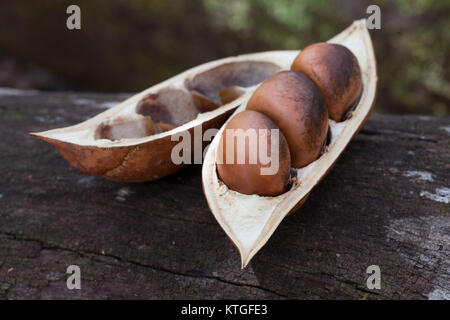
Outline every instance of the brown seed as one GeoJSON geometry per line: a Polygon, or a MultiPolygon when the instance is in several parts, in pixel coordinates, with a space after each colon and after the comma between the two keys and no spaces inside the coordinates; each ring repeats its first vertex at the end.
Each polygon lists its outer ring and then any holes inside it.
{"type": "Polygon", "coordinates": [[[221,136],[217,153],[217,165],[218,173],[223,182],[231,189],[244,194],[257,194],[263,196],[275,196],[287,191],[290,175],[290,152],[286,141],[282,133],[272,120],[260,112],[245,110],[235,115],[227,124],[221,136]],[[278,133],[278,139],[273,135],[278,133]]]}
{"type": "Polygon", "coordinates": [[[362,89],[362,81],[360,68],[357,59],[351,51],[342,45],[325,43],[317,43],[309,46],[299,53],[292,65],[290,69],[306,74],[318,86],[325,100],[330,118],[336,121],[340,121],[344,120],[347,113],[353,106],[359,97],[362,89]]]}
{"type": "Polygon", "coordinates": [[[273,120],[283,133],[288,143],[291,155],[291,163],[294,168],[299,168],[304,167],[318,158],[326,138],[328,125],[328,114],[320,91],[308,77],[300,73],[292,71],[282,71],[271,77],[258,87],[248,102],[246,109],[258,111],[263,113],[273,120]]]}

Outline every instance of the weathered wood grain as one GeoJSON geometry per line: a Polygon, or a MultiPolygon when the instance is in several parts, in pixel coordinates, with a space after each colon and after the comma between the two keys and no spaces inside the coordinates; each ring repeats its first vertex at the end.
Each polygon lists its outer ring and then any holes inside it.
{"type": "Polygon", "coordinates": [[[172,176],[152,183],[124,184],[82,174],[68,166],[53,147],[28,136],[28,132],[75,124],[100,112],[111,103],[122,100],[128,95],[112,95],[0,91],[0,299],[81,298],[87,299],[116,298],[167,299],[173,298],[216,299],[254,298],[281,299],[291,298],[324,299],[403,299],[450,298],[450,117],[385,116],[374,114],[360,133],[351,143],[333,170],[313,192],[304,206],[296,213],[286,218],[267,244],[245,270],[241,270],[238,253],[213,218],[203,197],[200,165],[192,166],[172,176]],[[80,265],[82,274],[82,289],[71,291],[66,288],[66,267],[71,264],[80,265]],[[366,286],[366,267],[373,264],[381,267],[381,290],[369,290],[366,286]]]}

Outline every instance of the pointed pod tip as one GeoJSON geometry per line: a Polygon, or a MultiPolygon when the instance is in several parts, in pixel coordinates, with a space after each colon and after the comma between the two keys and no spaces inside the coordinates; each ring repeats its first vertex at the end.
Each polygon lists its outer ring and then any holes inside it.
{"type": "Polygon", "coordinates": [[[39,139],[42,140],[46,141],[49,139],[47,138],[43,135],[42,136],[42,132],[29,132],[29,135],[39,139]]]}
{"type": "Polygon", "coordinates": [[[43,132],[29,132],[29,135],[38,139],[54,145],[57,140],[53,139],[54,138],[49,138],[49,137],[43,134],[43,132]]]}
{"type": "Polygon", "coordinates": [[[33,137],[40,139],[42,139],[42,135],[40,133],[34,132],[29,132],[28,134],[33,137]]]}
{"type": "Polygon", "coordinates": [[[363,24],[364,23],[365,24],[367,20],[366,18],[362,18],[358,20],[354,20],[356,21],[353,23],[358,24],[363,24]]]}
{"type": "Polygon", "coordinates": [[[241,269],[245,269],[251,260],[253,258],[254,254],[250,254],[250,252],[242,251],[238,247],[239,254],[240,252],[241,262],[241,269]]]}
{"type": "Polygon", "coordinates": [[[243,258],[245,257],[241,256],[241,270],[245,269],[245,268],[248,264],[249,261],[243,258]]]}

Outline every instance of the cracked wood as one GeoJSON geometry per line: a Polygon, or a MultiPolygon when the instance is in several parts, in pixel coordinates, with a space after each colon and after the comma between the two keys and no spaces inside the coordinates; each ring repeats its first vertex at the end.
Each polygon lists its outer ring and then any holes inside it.
{"type": "Polygon", "coordinates": [[[172,176],[151,183],[131,184],[113,182],[100,177],[87,176],[70,167],[52,146],[28,136],[28,132],[60,127],[80,122],[100,112],[103,106],[123,100],[127,95],[114,95],[26,92],[10,94],[6,91],[0,97],[0,171],[2,175],[0,182],[0,298],[72,298],[87,299],[120,298],[165,299],[169,298],[280,299],[290,298],[329,299],[450,298],[450,212],[449,208],[450,134],[450,117],[385,116],[374,114],[360,133],[350,144],[331,172],[313,192],[304,206],[284,220],[272,238],[245,270],[240,270],[239,256],[213,218],[203,197],[200,165],[193,165],[172,176]],[[65,287],[66,269],[71,263],[81,266],[82,289],[71,291],[65,287]],[[369,290],[366,286],[366,267],[375,263],[381,267],[381,290],[369,290]]]}

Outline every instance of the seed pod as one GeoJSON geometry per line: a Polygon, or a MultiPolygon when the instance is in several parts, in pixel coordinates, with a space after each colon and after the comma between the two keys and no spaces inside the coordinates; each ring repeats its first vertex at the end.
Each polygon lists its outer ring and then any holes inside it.
{"type": "Polygon", "coordinates": [[[325,100],[330,118],[336,121],[340,121],[344,120],[348,112],[352,108],[359,97],[362,89],[362,83],[361,72],[358,61],[353,53],[343,45],[327,43],[316,43],[305,48],[295,59],[291,67],[292,70],[304,73],[317,85],[322,93],[325,100]]]}
{"type": "MultiPolygon", "coordinates": [[[[95,175],[101,175],[109,179],[130,182],[151,181],[172,174],[184,167],[185,163],[177,164],[172,159],[172,151],[180,142],[176,135],[183,136],[188,133],[192,140],[204,137],[194,137],[194,128],[201,128],[203,133],[209,129],[219,128],[245,98],[240,94],[253,90],[254,86],[262,82],[282,68],[288,68],[291,61],[284,52],[268,52],[227,58],[207,63],[191,69],[152,87],[128,99],[122,103],[82,123],[73,126],[31,134],[55,146],[62,155],[72,166],[85,173],[95,175]],[[219,91],[229,88],[237,85],[241,91],[222,105],[219,99],[219,91]]],[[[202,150],[192,149],[190,156],[192,163],[197,151],[202,156],[202,150]]]]}
{"type": "Polygon", "coordinates": [[[300,73],[292,71],[283,71],[276,74],[265,81],[257,88],[247,104],[246,110],[255,110],[263,113],[273,120],[279,127],[285,136],[288,143],[291,154],[292,167],[296,168],[300,168],[309,164],[318,158],[326,139],[328,126],[328,116],[326,107],[321,94],[319,90],[309,78],[300,73]]]}
{"type": "MultiPolygon", "coordinates": [[[[368,118],[375,99],[377,78],[375,57],[365,20],[361,20],[353,23],[349,28],[330,40],[329,42],[343,44],[357,56],[364,85],[360,100],[356,105],[351,118],[341,122],[327,120],[331,131],[331,139],[326,152],[306,167],[297,169],[291,169],[292,185],[286,192],[274,197],[263,197],[255,194],[249,195],[230,190],[224,186],[217,173],[217,165],[216,161],[219,143],[225,126],[221,129],[211,143],[206,154],[203,165],[202,174],[203,189],[209,206],[215,218],[239,251],[241,258],[242,267],[246,266],[252,258],[265,244],[284,218],[290,213],[297,211],[305,201],[312,190],[331,169],[350,141],[363,125],[368,118]]],[[[236,117],[240,112],[245,112],[247,104],[248,97],[235,112],[236,117]]],[[[299,52],[289,52],[292,62],[299,52]]]]}
{"type": "Polygon", "coordinates": [[[290,174],[290,155],[287,143],[283,135],[273,121],[263,114],[255,111],[243,111],[232,118],[227,124],[222,134],[217,155],[217,167],[219,176],[226,185],[233,190],[245,194],[257,194],[263,196],[275,196],[285,192],[288,186],[290,174]]]}

